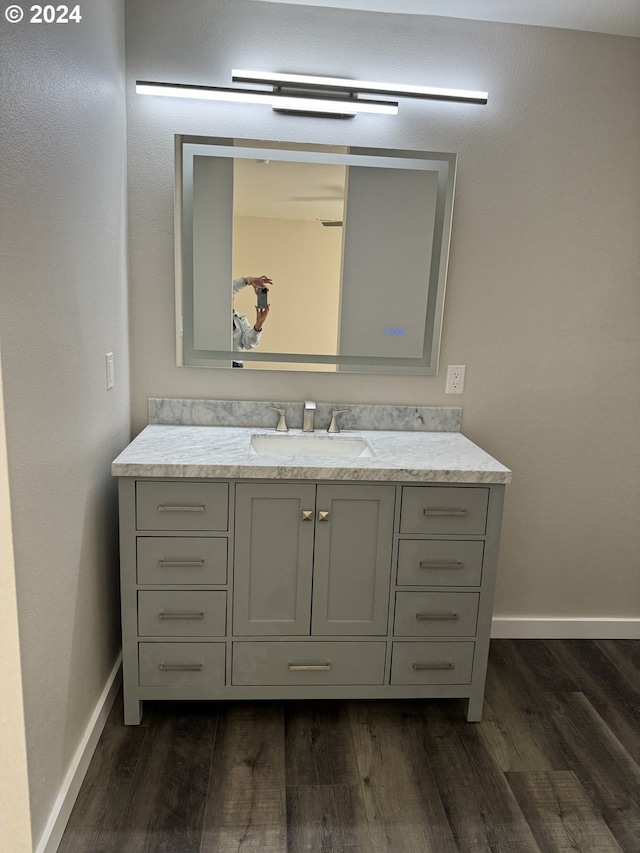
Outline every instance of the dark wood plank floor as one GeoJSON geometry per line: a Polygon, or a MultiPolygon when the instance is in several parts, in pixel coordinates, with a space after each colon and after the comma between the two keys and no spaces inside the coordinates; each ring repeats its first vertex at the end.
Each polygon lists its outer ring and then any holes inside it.
{"type": "Polygon", "coordinates": [[[320,701],[237,703],[147,703],[141,727],[123,727],[121,696],[117,700],[97,748],[59,848],[62,853],[336,853],[640,853],[640,641],[497,641],[491,643],[484,716],[480,724],[465,723],[462,701],[320,701]]]}

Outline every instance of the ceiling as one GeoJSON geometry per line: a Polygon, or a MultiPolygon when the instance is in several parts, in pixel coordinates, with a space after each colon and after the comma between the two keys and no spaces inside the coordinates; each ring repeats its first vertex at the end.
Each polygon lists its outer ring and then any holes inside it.
{"type": "Polygon", "coordinates": [[[295,5],[323,6],[391,13],[419,14],[581,30],[629,36],[640,37],[640,0],[267,0],[267,2],[284,2],[295,5]]]}

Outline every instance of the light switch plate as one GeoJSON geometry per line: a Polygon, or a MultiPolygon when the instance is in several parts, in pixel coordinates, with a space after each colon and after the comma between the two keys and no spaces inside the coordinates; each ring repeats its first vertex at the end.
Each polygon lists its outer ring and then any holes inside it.
{"type": "Polygon", "coordinates": [[[114,362],[113,353],[106,353],[106,377],[107,391],[113,388],[115,383],[114,368],[114,362]]]}

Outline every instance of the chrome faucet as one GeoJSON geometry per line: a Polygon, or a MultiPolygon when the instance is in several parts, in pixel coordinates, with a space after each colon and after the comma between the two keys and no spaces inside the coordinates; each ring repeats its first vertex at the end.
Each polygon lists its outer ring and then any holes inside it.
{"type": "Polygon", "coordinates": [[[314,420],[316,408],[316,403],[312,401],[304,401],[303,423],[302,430],[305,432],[314,432],[314,420]]]}

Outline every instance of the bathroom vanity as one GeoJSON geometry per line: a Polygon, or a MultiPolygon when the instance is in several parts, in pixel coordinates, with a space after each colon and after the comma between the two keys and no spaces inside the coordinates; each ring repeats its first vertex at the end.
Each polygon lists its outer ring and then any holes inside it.
{"type": "Polygon", "coordinates": [[[119,478],[125,724],[139,724],[143,700],[164,699],[428,698],[461,697],[467,699],[467,720],[481,718],[504,490],[511,472],[459,433],[459,409],[409,409],[401,413],[386,407],[349,407],[341,434],[327,434],[331,406],[318,407],[314,433],[295,426],[303,404],[285,404],[292,427],[287,434],[273,431],[278,416],[263,403],[216,408],[213,400],[209,416],[219,425],[193,425],[193,406],[169,407],[172,423],[151,423],[113,463],[113,474],[119,478]],[[248,419],[273,425],[224,425],[248,419]],[[357,422],[395,428],[361,429],[357,422]]]}

